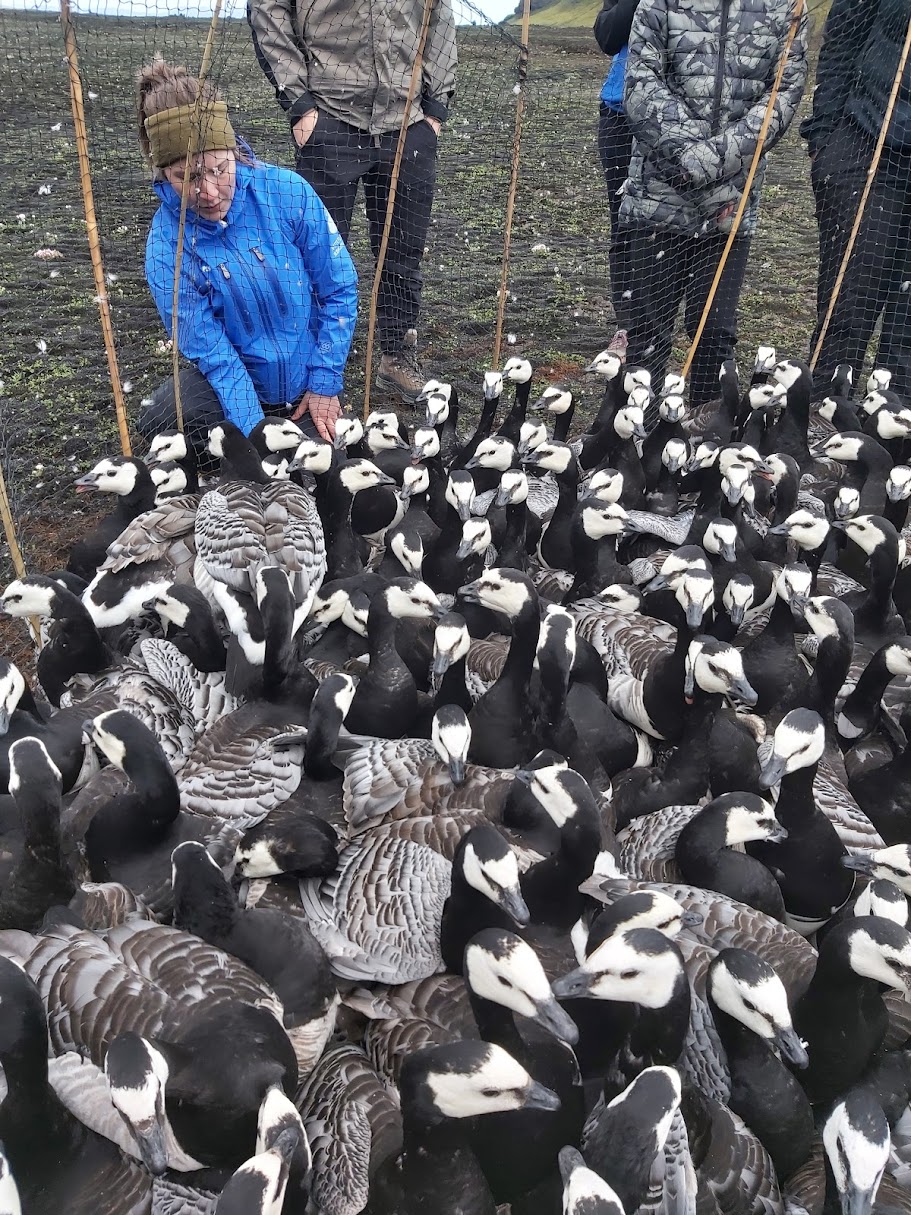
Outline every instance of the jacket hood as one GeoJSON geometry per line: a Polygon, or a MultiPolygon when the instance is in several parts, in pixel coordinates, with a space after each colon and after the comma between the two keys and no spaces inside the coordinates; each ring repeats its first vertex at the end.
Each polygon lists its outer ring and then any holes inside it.
{"type": "MultiPolygon", "coordinates": [[[[236,165],[235,193],[226,217],[223,221],[208,220],[194,212],[188,206],[188,217],[192,217],[193,224],[201,233],[214,234],[231,225],[243,209],[246,194],[253,168],[239,162],[236,165]]],[[[163,205],[177,220],[180,212],[181,196],[166,179],[152,182],[154,191],[163,205]]]]}

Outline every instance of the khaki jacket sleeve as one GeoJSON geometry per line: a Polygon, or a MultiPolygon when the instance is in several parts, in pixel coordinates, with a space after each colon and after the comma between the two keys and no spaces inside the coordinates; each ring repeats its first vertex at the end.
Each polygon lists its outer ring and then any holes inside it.
{"type": "Polygon", "coordinates": [[[308,88],[308,68],[305,54],[294,29],[292,0],[248,0],[247,16],[252,32],[255,51],[261,67],[274,88],[280,105],[287,112],[292,125],[301,115],[314,108],[316,103],[308,88]]]}
{"type": "Polygon", "coordinates": [[[455,91],[457,56],[455,21],[449,0],[434,0],[433,10],[431,15],[422,67],[421,107],[425,115],[443,121],[447,119],[450,104],[455,91]]]}

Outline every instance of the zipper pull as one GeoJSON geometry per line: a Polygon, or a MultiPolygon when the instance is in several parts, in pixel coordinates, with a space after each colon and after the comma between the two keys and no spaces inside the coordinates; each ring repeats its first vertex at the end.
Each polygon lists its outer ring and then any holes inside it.
{"type": "Polygon", "coordinates": [[[225,263],[220,263],[218,267],[226,281],[231,279],[231,275],[225,263]]]}
{"type": "Polygon", "coordinates": [[[254,255],[261,263],[265,263],[265,259],[264,255],[259,248],[255,247],[251,247],[251,251],[254,255]]]}

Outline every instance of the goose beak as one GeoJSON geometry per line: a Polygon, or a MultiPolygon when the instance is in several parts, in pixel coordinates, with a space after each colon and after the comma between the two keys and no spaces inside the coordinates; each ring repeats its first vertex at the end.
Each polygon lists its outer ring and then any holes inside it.
{"type": "Polygon", "coordinates": [[[729,693],[729,698],[737,701],[748,707],[754,707],[758,699],[758,694],[745,678],[744,680],[737,679],[732,684],[729,693]]]}
{"type": "Polygon", "coordinates": [[[464,501],[458,500],[457,512],[460,522],[465,523],[471,518],[471,503],[464,501]]]}
{"type": "Polygon", "coordinates": [[[770,789],[780,782],[786,771],[786,761],[783,757],[773,754],[769,760],[762,769],[759,776],[759,786],[764,789],[770,789]]]}
{"type": "Polygon", "coordinates": [[[168,1170],[168,1157],[164,1131],[158,1120],[152,1120],[146,1123],[130,1123],[143,1162],[153,1176],[161,1176],[168,1170]]]}
{"type": "Polygon", "coordinates": [[[554,998],[536,1005],[535,1014],[535,1019],[538,1023],[558,1040],[571,1047],[578,1042],[579,1032],[575,1023],[554,998]]]}
{"type": "Polygon", "coordinates": [[[85,493],[97,487],[98,477],[93,473],[88,473],[76,479],[74,483],[77,493],[85,493]]]}
{"type": "MultiPolygon", "coordinates": [[[[346,445],[344,433],[336,433],[332,441],[333,450],[340,451],[345,450],[346,445]]],[[[294,461],[292,461],[292,471],[294,467],[294,461]]]]}
{"type": "Polygon", "coordinates": [[[691,630],[697,630],[701,625],[704,618],[704,609],[702,604],[692,602],[687,604],[685,616],[687,625],[691,630]]]}
{"type": "Polygon", "coordinates": [[[452,756],[449,761],[448,766],[449,775],[453,785],[460,786],[465,782],[466,776],[466,762],[459,757],[452,756]]]}
{"type": "Polygon", "coordinates": [[[721,554],[724,561],[731,563],[736,563],[736,546],[734,542],[730,541],[725,541],[721,547],[721,554]]]}
{"type": "Polygon", "coordinates": [[[799,616],[803,616],[810,601],[809,596],[800,594],[791,596],[790,603],[792,613],[796,612],[799,616]]]}
{"type": "Polygon", "coordinates": [[[855,853],[844,855],[841,859],[841,863],[844,868],[864,874],[872,876],[875,866],[874,858],[868,853],[855,853]]]}
{"type": "Polygon", "coordinates": [[[839,1195],[843,1215],[871,1215],[874,1203],[875,1192],[861,1189],[849,1180],[846,1190],[839,1195]]]}
{"type": "Polygon", "coordinates": [[[559,1110],[561,1105],[559,1095],[535,1081],[526,1092],[523,1108],[553,1111],[559,1110]]]}
{"type": "Polygon", "coordinates": [[[445,653],[440,653],[433,656],[430,673],[431,683],[431,690],[434,692],[438,691],[441,682],[446,672],[451,665],[451,660],[449,654],[445,653]]]}
{"type": "Polygon", "coordinates": [[[732,607],[729,614],[732,623],[735,627],[739,628],[742,624],[745,617],[746,610],[745,605],[736,602],[732,607]]]}
{"type": "Polygon", "coordinates": [[[682,927],[695,927],[701,925],[704,921],[704,916],[697,911],[685,910],[681,920],[682,927]]]}
{"type": "Polygon", "coordinates": [[[456,553],[456,558],[459,560],[463,560],[473,554],[473,541],[469,539],[463,539],[458,546],[456,553]]]}
{"type": "Polygon", "coordinates": [[[783,826],[779,824],[767,836],[767,842],[776,843],[784,842],[788,837],[788,830],[783,826]]]}
{"type": "Polygon", "coordinates": [[[519,890],[504,889],[500,891],[499,903],[502,908],[514,921],[518,926],[526,926],[530,921],[530,913],[526,903],[519,890]]]}
{"type": "Polygon", "coordinates": [[[584,998],[589,996],[594,976],[580,968],[577,969],[551,983],[553,994],[557,1000],[561,1000],[573,998],[584,998]]]}
{"type": "Polygon", "coordinates": [[[636,423],[634,427],[633,434],[634,438],[644,439],[647,437],[648,433],[644,425],[640,423],[636,423]]]}
{"type": "Polygon", "coordinates": [[[542,395],[529,405],[529,410],[535,413],[544,411],[547,405],[547,401],[546,397],[542,395]]]}
{"type": "Polygon", "coordinates": [[[515,779],[526,786],[530,786],[534,778],[534,772],[526,769],[517,769],[514,774],[515,779]]]}
{"type": "Polygon", "coordinates": [[[790,531],[789,527],[786,524],[782,523],[769,528],[766,535],[772,535],[785,537],[789,537],[790,531]]]}
{"type": "Polygon", "coordinates": [[[0,707],[0,736],[6,735],[9,729],[10,717],[9,710],[5,707],[0,707]]]}
{"type": "Polygon", "coordinates": [[[808,1053],[806,1047],[796,1032],[792,1027],[776,1029],[774,1039],[783,1057],[795,1066],[801,1068],[807,1068],[809,1061],[808,1053]]]}
{"type": "Polygon", "coordinates": [[[668,580],[666,576],[662,574],[658,574],[653,578],[642,588],[644,593],[648,594],[663,590],[668,589],[668,580]]]}
{"type": "Polygon", "coordinates": [[[461,587],[458,593],[458,598],[468,603],[481,603],[476,581],[461,587]]]}

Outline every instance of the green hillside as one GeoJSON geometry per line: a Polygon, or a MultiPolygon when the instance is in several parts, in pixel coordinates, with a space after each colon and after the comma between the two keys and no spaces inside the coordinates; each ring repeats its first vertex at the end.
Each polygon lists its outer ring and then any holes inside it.
{"type": "MultiPolygon", "coordinates": [[[[601,0],[536,0],[532,0],[530,19],[532,24],[553,27],[585,27],[590,29],[596,15],[601,7],[601,0]]],[[[511,20],[516,21],[520,20],[522,7],[520,3],[517,14],[511,20]]]]}

